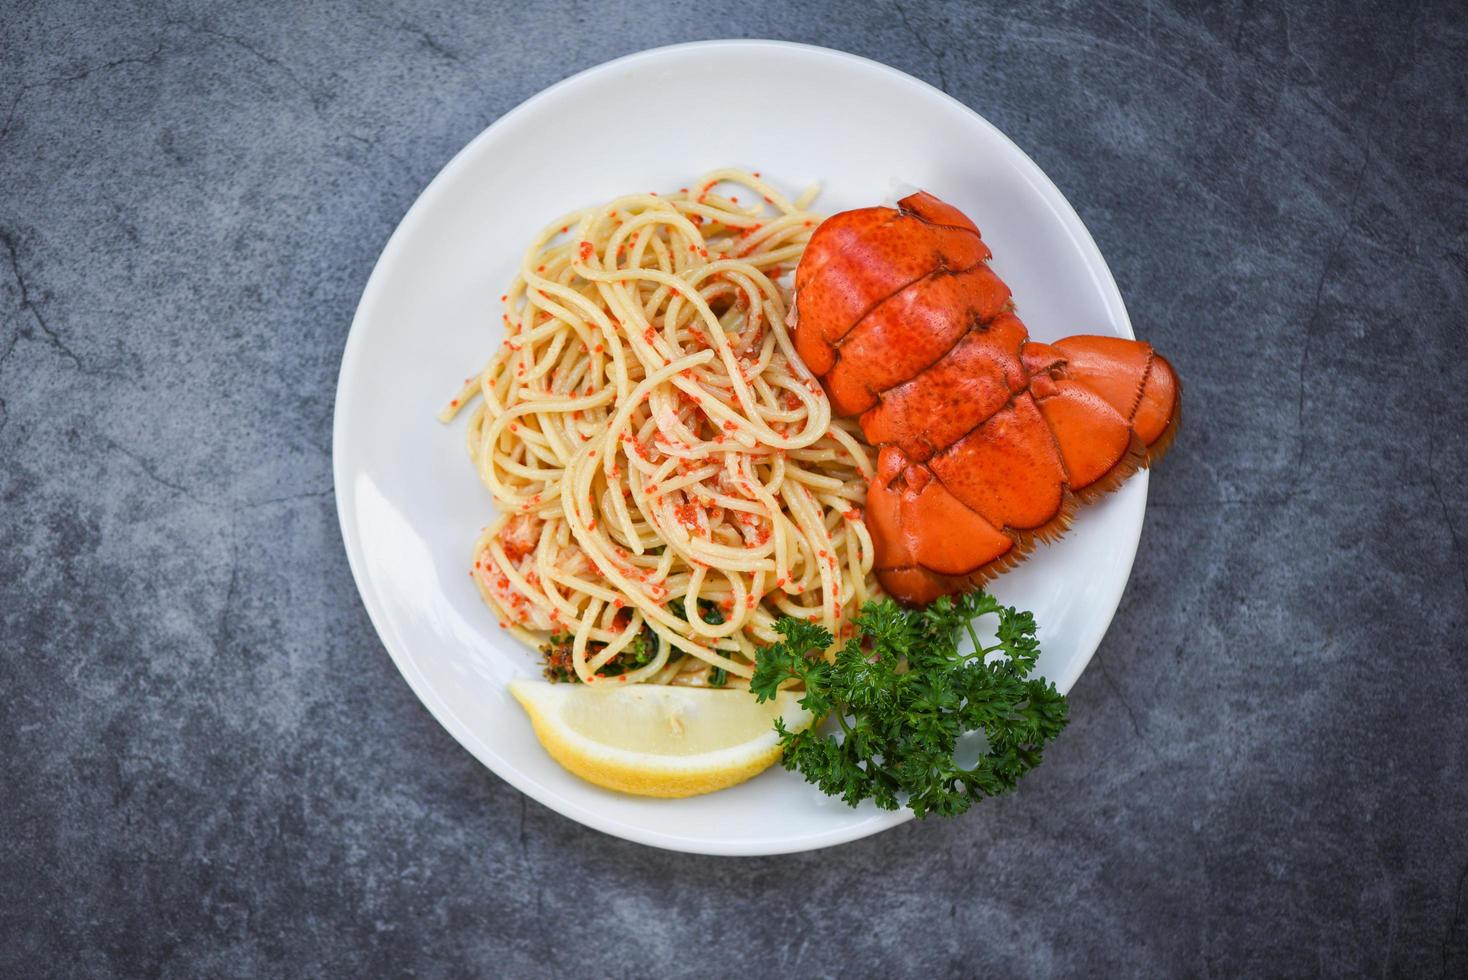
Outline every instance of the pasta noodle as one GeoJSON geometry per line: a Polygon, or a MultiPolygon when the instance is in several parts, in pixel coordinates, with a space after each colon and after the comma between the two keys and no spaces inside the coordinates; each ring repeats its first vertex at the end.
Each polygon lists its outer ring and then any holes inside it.
{"type": "Polygon", "coordinates": [[[780,639],[774,621],[787,614],[820,622],[838,636],[862,602],[876,594],[871,540],[861,517],[873,456],[851,421],[833,420],[825,392],[797,356],[786,328],[788,278],[820,218],[804,210],[812,193],[790,202],[755,173],[721,169],[673,195],[633,194],[557,219],[534,239],[504,299],[506,339],[482,371],[470,379],[440,416],[446,422],[472,404],[467,435],[470,458],[500,513],[474,543],[473,578],[502,625],[530,645],[563,650],[565,674],[585,682],[739,683],[750,675],[756,649],[780,639]]]}

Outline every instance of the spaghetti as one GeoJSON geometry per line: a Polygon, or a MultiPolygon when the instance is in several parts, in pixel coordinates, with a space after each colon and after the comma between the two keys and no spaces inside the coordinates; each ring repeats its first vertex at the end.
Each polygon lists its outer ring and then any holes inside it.
{"type": "Polygon", "coordinates": [[[722,169],[674,195],[633,194],[559,218],[535,237],[504,300],[506,339],[483,370],[467,383],[440,416],[446,422],[473,403],[467,438],[471,458],[500,513],[475,542],[472,576],[501,625],[532,646],[559,650],[565,675],[581,680],[702,684],[748,679],[757,648],[779,640],[773,623],[786,614],[822,623],[838,636],[864,600],[875,594],[872,543],[861,516],[873,457],[852,422],[834,419],[821,386],[795,354],[785,326],[789,288],[780,281],[798,261],[819,218],[805,211],[811,192],[792,202],[752,173],[722,169]]]}

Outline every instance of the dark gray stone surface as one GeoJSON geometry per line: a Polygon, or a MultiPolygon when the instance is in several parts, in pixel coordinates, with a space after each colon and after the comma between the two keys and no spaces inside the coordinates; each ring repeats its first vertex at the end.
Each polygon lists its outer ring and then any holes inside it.
{"type": "Polygon", "coordinates": [[[1468,364],[1468,18],[1461,3],[1338,5],[873,4],[842,10],[780,2],[514,4],[472,11],[451,3],[90,4],[0,2],[0,975],[355,976],[1319,975],[1468,976],[1468,570],[1468,364]],[[338,359],[357,297],[384,241],[413,198],[451,154],[504,111],[567,73],[646,46],[712,36],[773,36],[830,45],[879,59],[941,85],[1013,135],[1073,200],[1113,267],[1139,329],[1174,359],[1187,383],[1187,425],[1155,488],[1132,583],[1098,658],[1073,691],[1073,726],[1022,790],[954,822],[913,823],[876,838],[801,857],[733,861],[662,853],[594,834],[526,800],[473,761],[421,708],[379,645],[348,576],[331,498],[329,424],[338,359]]]}

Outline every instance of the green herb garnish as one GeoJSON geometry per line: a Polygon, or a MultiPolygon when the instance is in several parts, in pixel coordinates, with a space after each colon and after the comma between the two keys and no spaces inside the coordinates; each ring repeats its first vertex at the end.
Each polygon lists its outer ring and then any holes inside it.
{"type": "MultiPolygon", "coordinates": [[[[643,629],[615,656],[596,673],[601,677],[615,677],[644,666],[653,660],[657,650],[657,638],[650,626],[644,625],[643,629]]],[[[574,669],[573,651],[574,636],[568,632],[550,635],[540,649],[545,663],[544,674],[549,681],[579,683],[580,679],[574,669]]],[[[587,643],[587,658],[595,657],[607,645],[597,641],[587,643]]]]}
{"type": "MultiPolygon", "coordinates": [[[[706,623],[713,625],[723,624],[727,619],[718,603],[712,600],[700,598],[696,603],[699,613],[699,617],[706,623]]],[[[675,602],[666,607],[669,613],[686,622],[687,618],[683,602],[675,602]]]]}
{"type": "Polygon", "coordinates": [[[962,814],[977,800],[1011,790],[1021,776],[1041,762],[1043,747],[1063,729],[1068,719],[1065,699],[1049,681],[1028,677],[1040,653],[1033,615],[1003,606],[985,592],[975,591],[953,599],[943,597],[920,610],[904,608],[891,599],[868,603],[855,620],[856,633],[829,662],[823,656],[835,640],[824,627],[785,616],[774,626],[786,639],[759,651],[750,690],[763,702],[791,679],[805,684],[800,704],[818,716],[835,717],[840,733],[823,736],[813,730],[791,733],[776,719],[786,769],[799,772],[828,795],[838,795],[852,807],[869,797],[882,809],[895,810],[905,802],[917,816],[962,814]],[[974,618],[997,614],[996,642],[984,647],[973,627],[974,618]],[[965,767],[954,758],[962,736],[983,740],[974,763],[965,767]],[[967,654],[958,650],[960,636],[970,637],[975,648],[967,654]]]}

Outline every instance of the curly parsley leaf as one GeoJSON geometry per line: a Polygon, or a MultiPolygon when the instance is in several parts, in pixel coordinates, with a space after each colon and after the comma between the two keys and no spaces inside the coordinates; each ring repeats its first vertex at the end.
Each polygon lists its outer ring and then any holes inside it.
{"type": "Polygon", "coordinates": [[[856,635],[827,659],[834,640],[828,630],[800,619],[782,618],[775,627],[785,639],[759,652],[750,689],[764,702],[789,683],[805,685],[800,703],[818,716],[833,715],[839,731],[825,737],[812,730],[793,733],[776,721],[785,767],[853,806],[869,798],[886,810],[908,805],[917,816],[962,814],[977,800],[1005,792],[1042,760],[1043,748],[1067,725],[1066,699],[1045,679],[1030,677],[1040,651],[1033,614],[1004,606],[986,593],[977,590],[955,598],[944,597],[917,611],[888,599],[867,604],[855,619],[856,635]],[[975,619],[995,615],[995,643],[984,645],[974,627],[975,619]],[[955,758],[963,738],[980,741],[982,749],[970,766],[955,758]],[[961,652],[959,645],[966,636],[974,649],[961,652]]]}
{"type": "Polygon", "coordinates": [[[799,703],[819,717],[832,709],[824,694],[829,685],[832,668],[821,656],[833,642],[832,634],[822,626],[800,619],[782,617],[773,627],[786,639],[761,650],[749,686],[760,702],[773,698],[780,687],[792,680],[804,683],[806,692],[799,703]]]}

